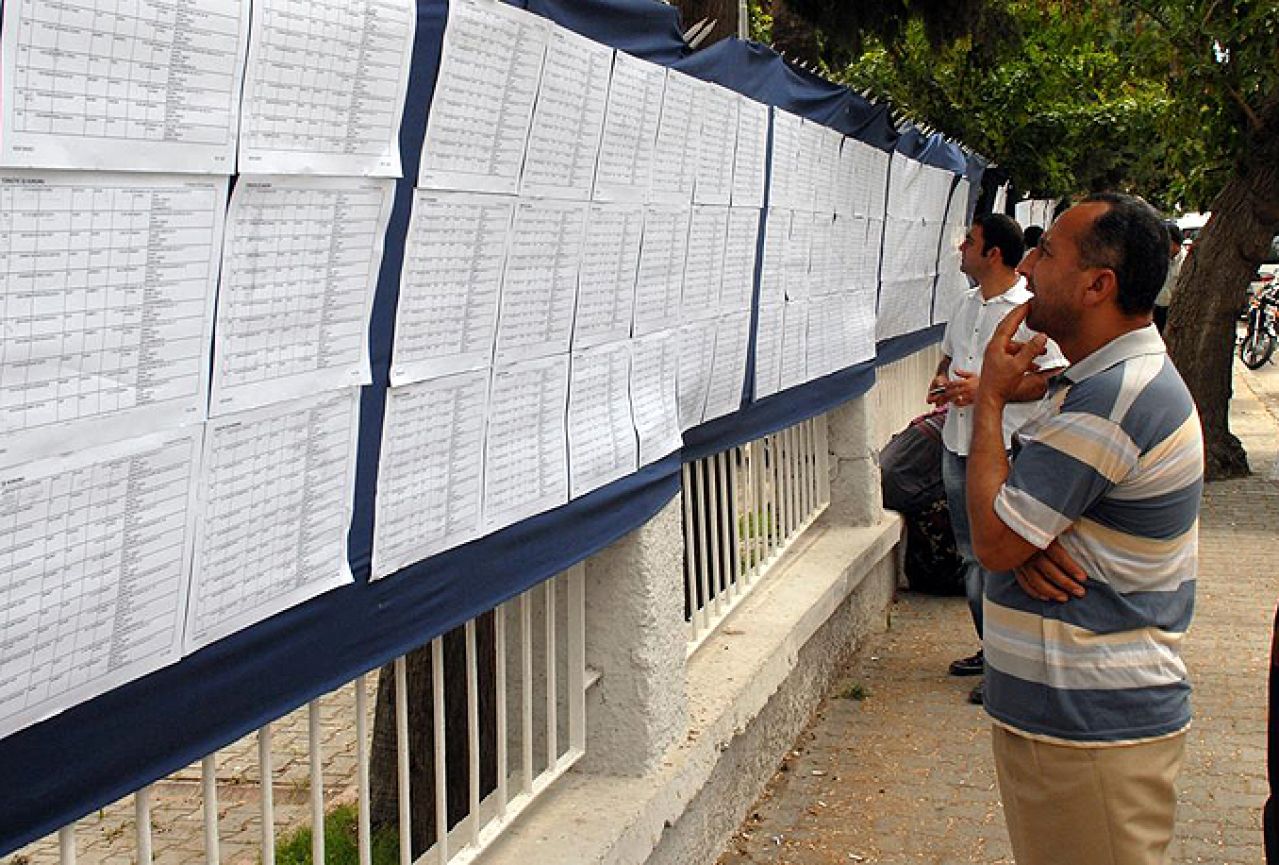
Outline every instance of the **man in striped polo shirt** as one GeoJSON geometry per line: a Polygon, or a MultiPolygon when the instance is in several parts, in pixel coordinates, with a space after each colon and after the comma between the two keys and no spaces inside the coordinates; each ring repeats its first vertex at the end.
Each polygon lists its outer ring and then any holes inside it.
{"type": "Polygon", "coordinates": [[[1189,686],[1179,649],[1193,611],[1203,459],[1201,428],[1194,404],[1150,319],[1168,264],[1166,236],[1157,214],[1139,198],[1102,193],[1063,213],[1021,267],[1034,297],[1000,323],[984,358],[968,466],[969,511],[975,554],[992,573],[985,592],[986,706],[993,719],[996,769],[1017,864],[1136,865],[1165,863],[1174,823],[1174,780],[1181,765],[1190,717],[1189,686]],[[1043,348],[1043,335],[1021,344],[1013,339],[1021,322],[1055,340],[1072,365],[1051,385],[1039,411],[1018,434],[1022,447],[1010,467],[999,429],[1004,405],[1043,348]]]}

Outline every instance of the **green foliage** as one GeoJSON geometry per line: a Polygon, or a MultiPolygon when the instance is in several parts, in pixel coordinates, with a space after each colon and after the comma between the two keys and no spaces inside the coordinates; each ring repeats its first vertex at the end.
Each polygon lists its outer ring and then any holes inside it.
{"type": "Polygon", "coordinates": [[[1279,97],[1279,4],[1273,0],[989,0],[940,12],[930,3],[901,0],[885,4],[837,3],[832,0],[802,0],[795,4],[824,28],[858,26],[860,36],[840,40],[860,47],[854,59],[829,71],[850,86],[887,98],[912,118],[945,131],[1006,167],[1018,187],[1038,197],[1054,197],[1103,188],[1124,188],[1139,192],[1166,208],[1205,209],[1265,125],[1266,106],[1279,97]]]}
{"type": "Polygon", "coordinates": [[[764,45],[770,45],[773,41],[773,18],[758,0],[753,0],[748,4],[749,18],[749,38],[764,45]]]}
{"type": "MultiPolygon", "coordinates": [[[[357,841],[358,819],[355,804],[336,807],[326,815],[324,820],[326,865],[359,865],[357,841]]],[[[281,839],[277,846],[276,859],[278,865],[312,865],[311,845],[312,839],[312,827],[304,827],[293,832],[281,839]]],[[[397,865],[399,848],[397,832],[394,827],[384,827],[374,830],[372,840],[372,862],[376,865],[397,865]]]]}

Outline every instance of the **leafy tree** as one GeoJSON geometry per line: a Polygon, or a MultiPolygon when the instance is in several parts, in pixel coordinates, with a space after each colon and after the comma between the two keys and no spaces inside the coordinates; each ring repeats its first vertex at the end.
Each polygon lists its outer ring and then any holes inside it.
{"type": "Polygon", "coordinates": [[[1111,187],[1139,193],[1165,208],[1208,209],[1214,212],[1178,282],[1166,335],[1171,354],[1197,401],[1204,426],[1210,479],[1247,474],[1247,458],[1228,424],[1235,318],[1247,286],[1279,224],[1279,4],[1272,0],[1095,0],[1091,3],[1041,0],[993,0],[952,4],[905,0],[874,4],[791,0],[822,32],[829,71],[858,89],[870,89],[921,120],[958,137],[1008,169],[1018,186],[1040,197],[1056,197],[1111,187]],[[857,57],[846,66],[841,51],[857,57]]]}

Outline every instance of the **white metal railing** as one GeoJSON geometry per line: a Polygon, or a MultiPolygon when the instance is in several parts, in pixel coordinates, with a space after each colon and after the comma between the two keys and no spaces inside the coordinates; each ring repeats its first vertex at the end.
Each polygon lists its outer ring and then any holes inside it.
{"type": "MultiPolygon", "coordinates": [[[[407,655],[393,661],[395,762],[399,863],[467,865],[486,849],[530,804],[585,753],[585,568],[580,564],[462,626],[463,675],[455,682],[456,657],[446,672],[446,639],[440,636],[430,642],[430,746],[433,752],[433,844],[416,858],[410,854],[413,831],[410,762],[410,703],[426,696],[410,692],[407,655]],[[449,770],[465,752],[465,813],[458,819],[449,804],[449,770]],[[448,725],[446,688],[465,690],[464,732],[448,725]],[[480,762],[492,760],[493,783],[484,782],[480,762]],[[485,639],[477,640],[477,621],[486,620],[485,639]],[[493,711],[481,713],[482,701],[493,711]]],[[[201,857],[207,865],[247,862],[275,865],[277,837],[305,825],[320,827],[333,800],[356,800],[358,862],[371,865],[373,837],[370,807],[371,676],[361,675],[349,684],[261,728],[258,733],[202,759],[198,763],[109,806],[0,861],[77,863],[77,840],[87,840],[80,862],[192,863],[201,857]],[[165,851],[155,851],[153,829],[165,839],[165,851]],[[329,739],[340,742],[334,753],[324,753],[329,739]],[[198,785],[199,810],[190,804],[198,785]],[[219,789],[229,793],[219,807],[219,789]]],[[[311,862],[325,862],[325,832],[311,832],[311,862]]]]}
{"type": "Polygon", "coordinates": [[[685,545],[685,617],[689,624],[689,652],[705,640],[794,541],[826,508],[830,500],[826,415],[818,416],[752,442],[683,465],[683,493],[685,545]]]}

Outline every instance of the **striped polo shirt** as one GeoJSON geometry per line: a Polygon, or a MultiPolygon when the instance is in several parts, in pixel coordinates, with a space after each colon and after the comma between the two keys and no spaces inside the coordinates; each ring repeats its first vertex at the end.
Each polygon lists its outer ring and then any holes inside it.
{"type": "Polygon", "coordinates": [[[1018,432],[1021,448],[995,501],[996,514],[1016,533],[1042,550],[1056,538],[1088,575],[1085,596],[1062,603],[1038,601],[1025,594],[1010,573],[988,575],[984,601],[985,706],[996,721],[1020,733],[1073,743],[1104,744],[1153,739],[1183,730],[1190,722],[1189,684],[1179,650],[1193,611],[1196,571],[1198,513],[1203,484],[1203,443],[1197,411],[1154,326],[1119,336],[1073,366],[1054,382],[1035,416],[1018,432]]]}

